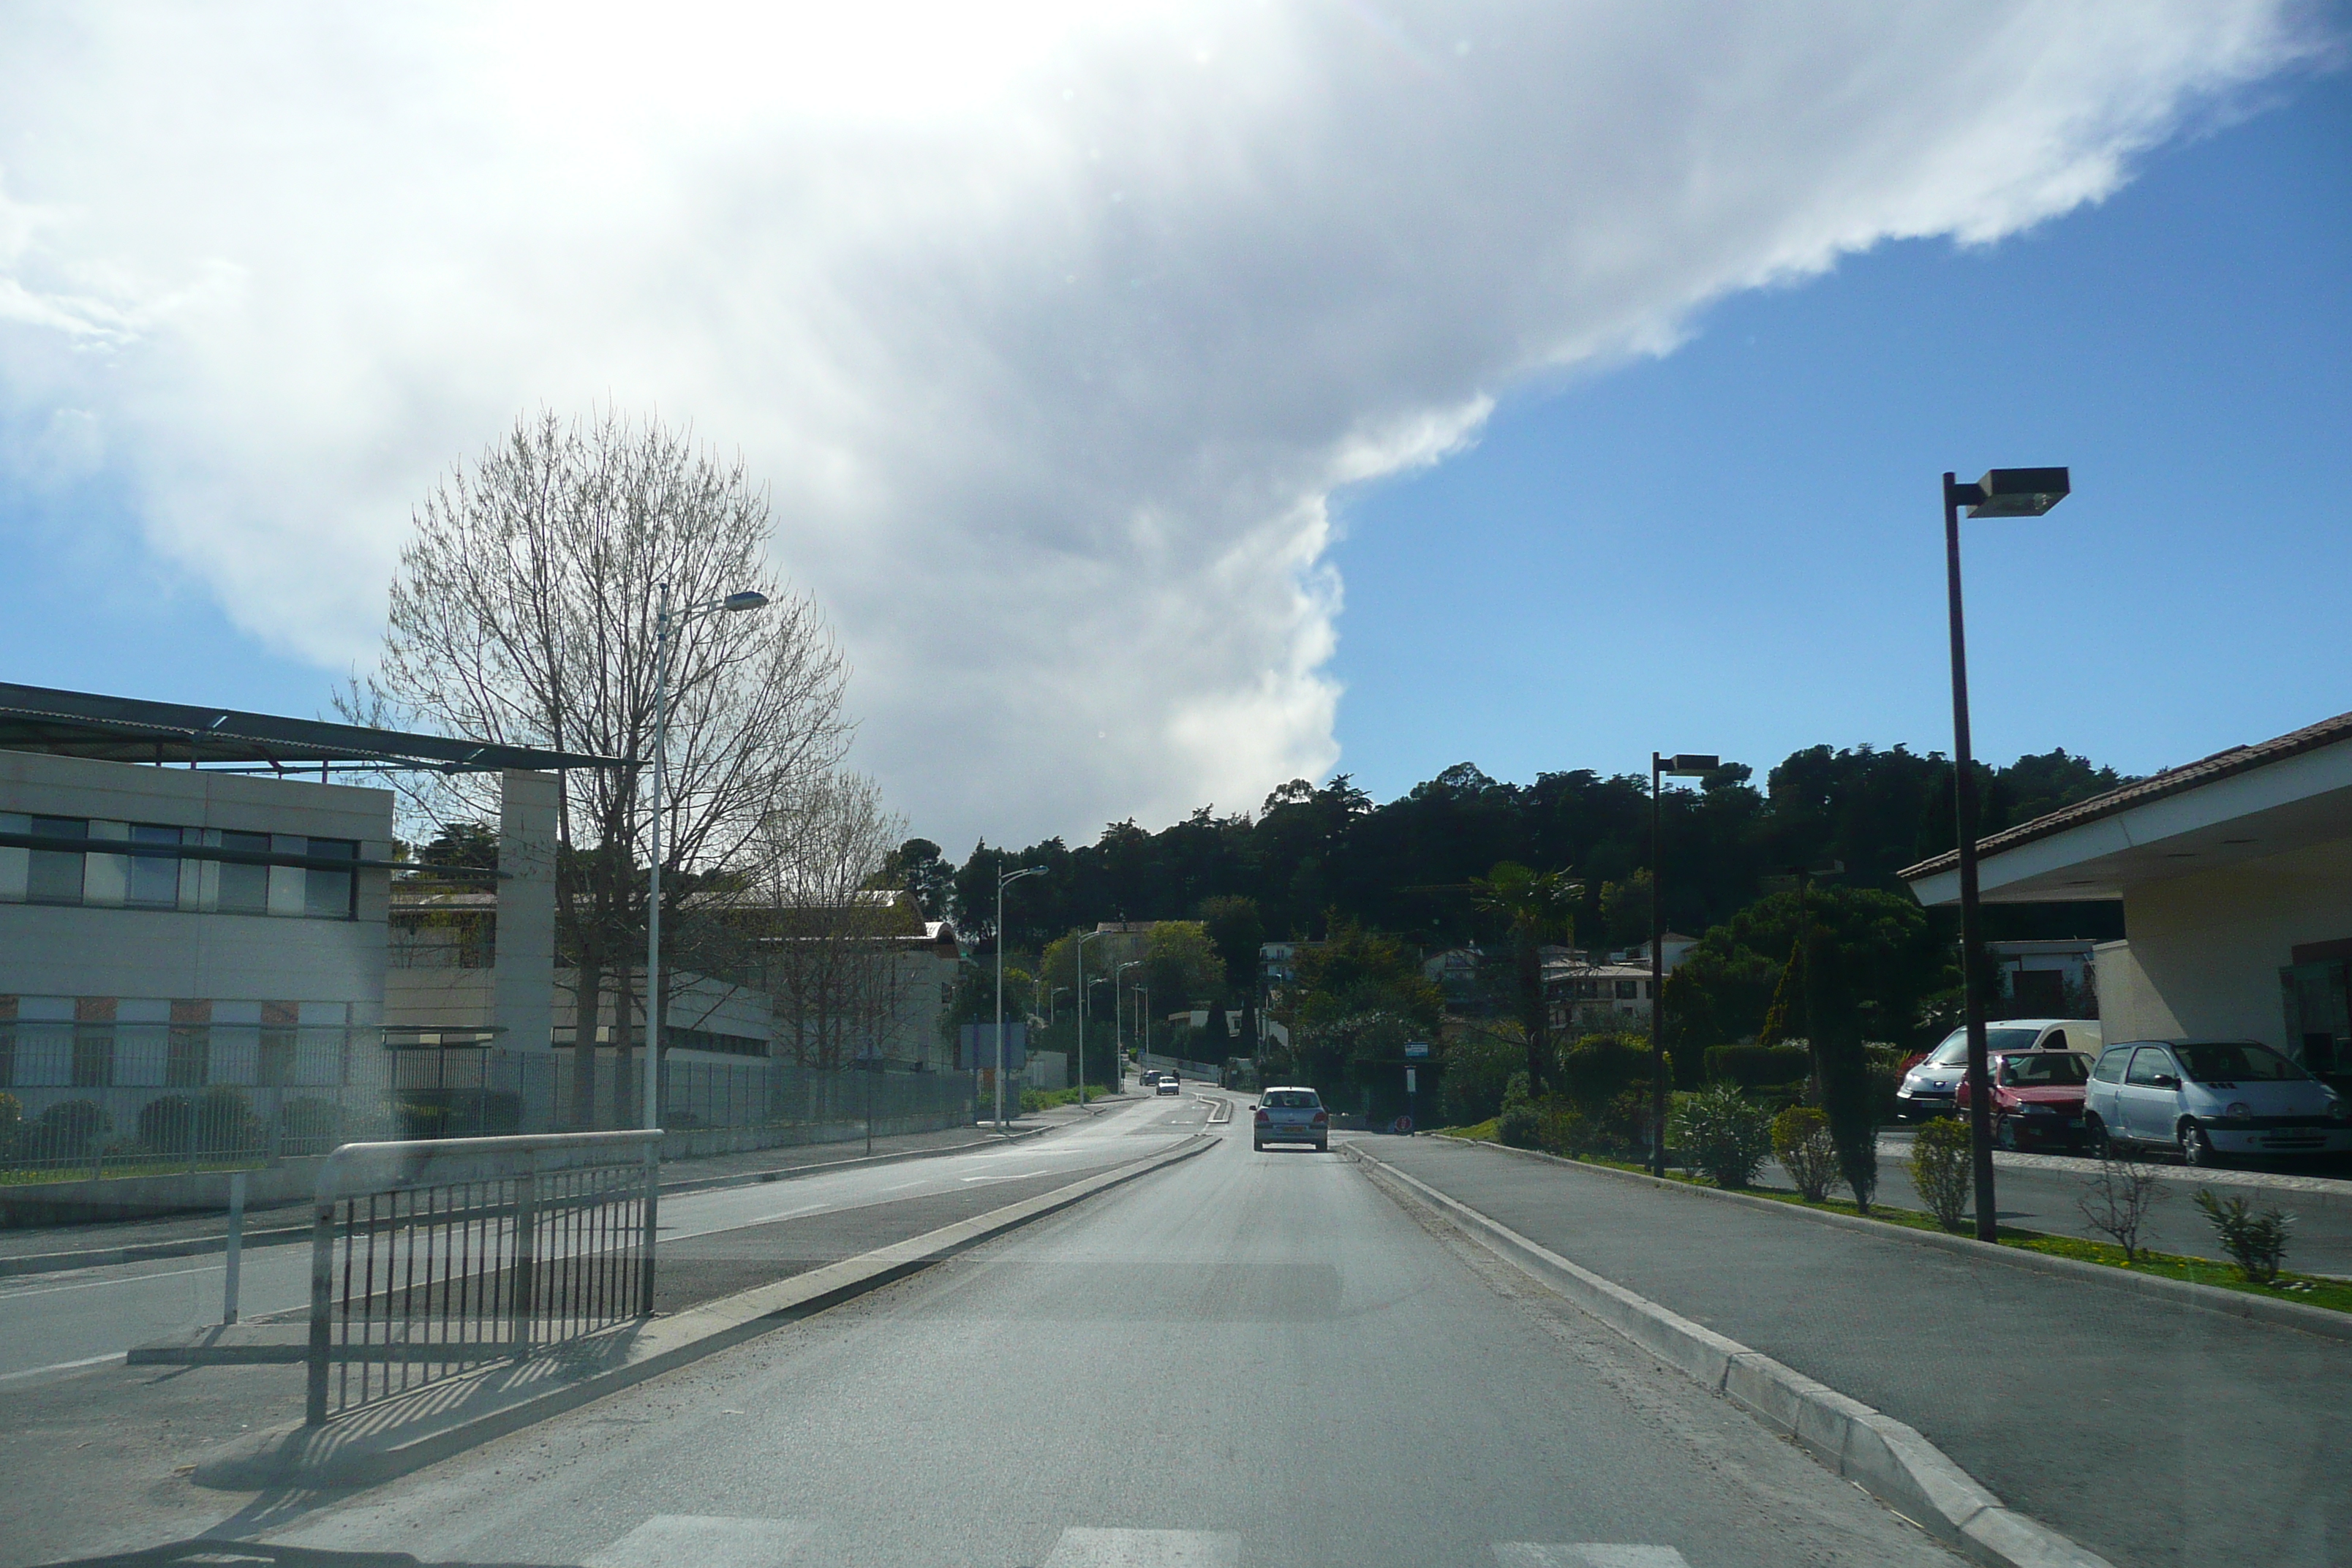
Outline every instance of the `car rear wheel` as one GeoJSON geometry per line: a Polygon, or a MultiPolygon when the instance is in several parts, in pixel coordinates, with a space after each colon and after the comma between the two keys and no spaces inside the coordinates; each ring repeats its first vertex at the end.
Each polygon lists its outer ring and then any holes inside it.
{"type": "Polygon", "coordinates": [[[2178,1140],[2184,1163],[2191,1166],[2212,1167],[2223,1163],[2202,1129],[2192,1121],[2184,1119],[2179,1130],[2178,1140]]]}
{"type": "Polygon", "coordinates": [[[2084,1143],[2091,1157],[2103,1160],[2111,1158],[2115,1152],[2114,1145],[2101,1119],[2094,1113],[2086,1117],[2084,1143]]]}
{"type": "Polygon", "coordinates": [[[2017,1152],[2020,1146],[2013,1120],[2003,1116],[1997,1121],[1994,1134],[1994,1142],[1997,1147],[2005,1152],[2017,1152]]]}

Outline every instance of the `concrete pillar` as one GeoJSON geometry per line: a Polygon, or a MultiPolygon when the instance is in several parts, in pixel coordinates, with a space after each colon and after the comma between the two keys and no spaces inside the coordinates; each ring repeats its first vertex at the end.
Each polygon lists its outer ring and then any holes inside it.
{"type": "Polygon", "coordinates": [[[498,1044],[509,1050],[546,1054],[551,1046],[554,997],[555,857],[559,778],[551,773],[507,769],[503,773],[494,971],[494,1022],[501,1030],[498,1044]]]}

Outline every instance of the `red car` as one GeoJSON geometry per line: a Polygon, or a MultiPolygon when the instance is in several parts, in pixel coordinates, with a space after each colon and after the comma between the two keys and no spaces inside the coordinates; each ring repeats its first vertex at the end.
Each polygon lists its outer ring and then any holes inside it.
{"type": "MultiPolygon", "coordinates": [[[[2084,1142],[2084,1104],[2092,1058],[2080,1053],[2054,1051],[1990,1052],[1987,1065],[1992,1089],[1993,1139],[2004,1150],[2076,1149],[2084,1142]]],[[[1969,1084],[1964,1074],[1956,1088],[1955,1110],[1964,1116],[1970,1102],[1969,1084]]]]}

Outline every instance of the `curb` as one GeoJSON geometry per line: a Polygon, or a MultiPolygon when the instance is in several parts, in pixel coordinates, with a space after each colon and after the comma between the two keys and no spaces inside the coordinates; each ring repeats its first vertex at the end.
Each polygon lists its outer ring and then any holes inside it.
{"type": "Polygon", "coordinates": [[[2321,1337],[2352,1342],[2352,1314],[2184,1280],[2173,1279],[1945,1233],[1923,1230],[1740,1193],[1678,1182],[1486,1141],[1448,1138],[1449,1142],[1539,1160],[1706,1199],[1727,1201],[1885,1238],[1908,1242],[2031,1271],[2127,1290],[2176,1305],[2307,1332],[2321,1337]]]}
{"type": "MultiPolygon", "coordinates": [[[[663,1194],[684,1194],[730,1186],[769,1184],[835,1171],[887,1164],[970,1152],[974,1149],[1036,1138],[1057,1129],[1050,1125],[1010,1132],[1000,1138],[992,1134],[961,1144],[716,1176],[687,1177],[659,1185],[663,1194]]],[[[133,1262],[201,1256],[226,1251],[225,1234],[109,1247],[0,1257],[0,1279],[133,1262]]],[[[247,1248],[307,1242],[312,1231],[307,1223],[295,1226],[245,1231],[241,1245],[247,1248]]]]}
{"type": "Polygon", "coordinates": [[[1593,1273],[1349,1143],[1348,1155],[1447,1213],[1490,1249],[1567,1298],[1572,1304],[1665,1363],[1742,1407],[1762,1425],[1804,1447],[1831,1471],[1854,1483],[1947,1544],[1990,1568],[2114,1568],[2108,1561],[2008,1507],[1914,1428],[1593,1273]]]}
{"type": "MultiPolygon", "coordinates": [[[[1015,1204],[787,1279],[728,1297],[639,1326],[622,1363],[403,1441],[385,1442],[381,1408],[372,1420],[320,1428],[285,1426],[242,1440],[231,1451],[198,1464],[191,1479],[207,1488],[238,1489],[283,1486],[351,1488],[376,1485],[625,1389],[876,1289],[1113,1187],[1209,1151],[1222,1141],[1200,1135],[1178,1147],[1015,1204]]],[[[448,1403],[453,1381],[433,1385],[436,1405],[448,1403]]]]}

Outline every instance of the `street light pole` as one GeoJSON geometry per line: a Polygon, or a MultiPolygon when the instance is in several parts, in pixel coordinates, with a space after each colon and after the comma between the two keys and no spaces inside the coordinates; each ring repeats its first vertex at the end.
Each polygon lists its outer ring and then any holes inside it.
{"type": "Polygon", "coordinates": [[[1999,1240],[1992,1152],[1986,1022],[1977,980],[1979,926],[1976,832],[1977,808],[1967,686],[1959,529],[1960,509],[1967,506],[1969,518],[2042,516],[2070,491],[2070,475],[2065,468],[1990,470],[1974,484],[1960,485],[1951,471],[1942,476],[1954,730],[1955,803],[1961,928],[1960,958],[1968,1056],[1976,1237],[1986,1243],[1999,1240]]]}
{"type": "Polygon", "coordinates": [[[1703,776],[1721,765],[1718,756],[1680,753],[1668,757],[1654,752],[1652,762],[1652,920],[1651,944],[1652,1127],[1650,1168],[1653,1174],[1664,1176],[1665,1165],[1665,1123],[1667,1101],[1667,1063],[1663,1039],[1663,939],[1662,777],[1666,776],[1703,776]]]}
{"type": "Polygon", "coordinates": [[[996,926],[994,935],[995,959],[994,1091],[996,1129],[1001,1135],[1004,1130],[1004,1079],[1005,1065],[1003,1005],[1003,956],[1005,939],[1003,910],[1004,889],[1012,882],[1025,877],[1042,874],[1047,868],[1032,867],[1007,873],[1000,870],[997,879],[996,926]]]}
{"type": "MultiPolygon", "coordinates": [[[[1140,966],[1141,960],[1129,960],[1118,964],[1113,975],[1115,1016],[1123,1019],[1124,1005],[1118,978],[1128,969],[1140,966]]],[[[1118,1037],[1115,1025],[1115,1037],[1112,1085],[1115,1093],[1123,1087],[1124,1045],[1118,1037]]]]}
{"type": "Polygon", "coordinates": [[[1081,933],[1075,947],[1076,969],[1077,1016],[1076,1084],[1078,1091],[1078,1102],[1082,1108],[1087,1104],[1084,1068],[1086,1028],[1088,1008],[1088,990],[1084,973],[1084,947],[1086,942],[1104,934],[1099,931],[1081,933]]]}
{"type": "MultiPolygon", "coordinates": [[[[660,925],[662,897],[662,819],[665,772],[667,668],[673,630],[709,612],[737,613],[759,609],[770,603],[765,595],[755,591],[740,591],[720,599],[687,606],[673,616],[669,606],[669,583],[657,583],[653,776],[651,804],[648,932],[646,984],[646,1033],[643,1075],[641,1125],[649,1130],[659,1128],[659,1067],[661,1052],[660,925]]],[[[615,1043],[625,1041],[625,1017],[616,1020],[615,1043]]]]}

